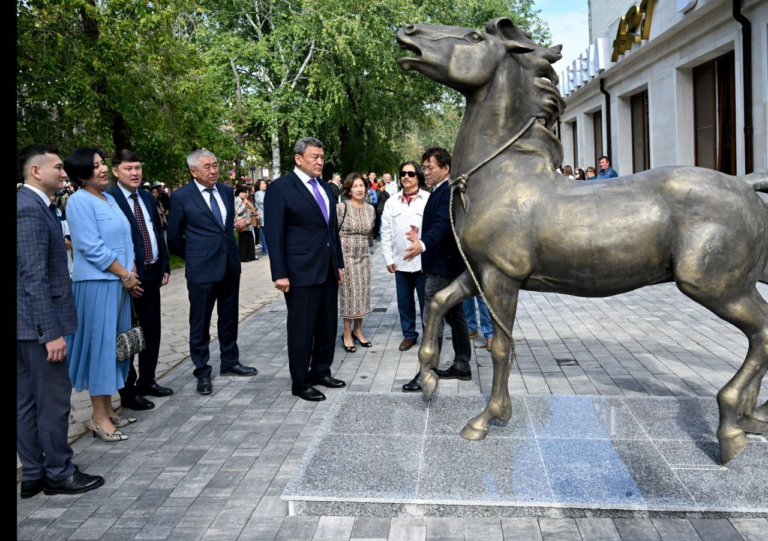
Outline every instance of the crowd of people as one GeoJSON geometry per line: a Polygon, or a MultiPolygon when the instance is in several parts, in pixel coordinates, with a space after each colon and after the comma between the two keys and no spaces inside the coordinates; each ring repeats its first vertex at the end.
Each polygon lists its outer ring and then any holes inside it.
{"type": "MultiPolygon", "coordinates": [[[[155,406],[149,398],[170,396],[174,390],[158,384],[155,377],[161,338],[161,290],[170,280],[169,253],[183,258],[189,302],[190,354],[200,395],[212,393],[209,331],[213,308],[217,305],[221,376],[255,377],[257,369],[242,364],[237,343],[240,265],[268,253],[273,285],[284,294],[287,306],[287,343],[293,394],[309,402],[326,399],[317,386],[340,388],[347,383],[332,376],[338,316],[344,320],[342,347],[349,353],[374,346],[364,333],[363,319],[371,313],[371,244],[379,238],[386,270],[394,274],[403,340],[398,349],[405,352],[418,343],[416,300],[424,329],[433,296],[466,270],[452,234],[449,210],[451,157],[447,149],[427,148],[420,160],[401,163],[396,182],[388,172],[378,179],[375,172],[336,174],[327,182],[321,178],[325,160],[322,141],[306,136],[294,144],[294,170],[278,179],[232,188],[220,182],[217,156],[203,148],[186,157],[191,180],[168,195],[162,184],[148,186],[137,153],[121,149],[108,160],[97,148],[77,148],[63,160],[54,146],[30,145],[19,153],[18,170],[22,182],[17,194],[17,447],[22,466],[22,499],[44,491],[48,494],[77,494],[102,486],[104,478],[80,472],[71,461],[72,451],[67,442],[71,389],[89,392],[93,413],[87,428],[104,442],[123,442],[129,437],[120,430],[138,419],[116,413],[110,397],[119,392],[123,409],[148,410],[155,406]],[[128,353],[122,359],[117,337],[139,325],[143,334],[143,348],[138,353],[138,370],[128,353]],[[116,182],[110,190],[110,170],[116,182]]],[[[483,299],[476,296],[453,308],[444,316],[451,329],[454,363],[436,373],[443,379],[471,380],[471,341],[482,333],[490,351],[495,329],[483,299]]],[[[604,156],[599,177],[617,176],[604,156]]],[[[419,372],[402,390],[420,391],[419,372]]]]}
{"type": "Polygon", "coordinates": [[[589,166],[585,169],[577,168],[575,170],[569,165],[565,165],[556,169],[558,173],[572,180],[582,180],[584,181],[610,179],[619,177],[617,173],[611,166],[608,156],[602,156],[598,158],[599,171],[593,166],[589,166]]]}

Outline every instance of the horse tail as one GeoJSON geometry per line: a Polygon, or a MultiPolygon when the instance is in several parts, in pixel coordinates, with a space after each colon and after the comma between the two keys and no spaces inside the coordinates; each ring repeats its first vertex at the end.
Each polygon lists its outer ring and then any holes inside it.
{"type": "Polygon", "coordinates": [[[768,171],[759,171],[742,177],[746,182],[750,184],[755,191],[759,192],[768,193],[768,171]]]}

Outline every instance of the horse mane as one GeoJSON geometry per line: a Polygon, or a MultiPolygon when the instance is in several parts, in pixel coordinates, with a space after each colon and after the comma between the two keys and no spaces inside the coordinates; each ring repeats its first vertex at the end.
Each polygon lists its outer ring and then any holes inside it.
{"type": "MultiPolygon", "coordinates": [[[[530,79],[530,83],[534,93],[535,101],[540,110],[532,113],[545,112],[554,120],[559,119],[565,110],[566,104],[559,91],[558,86],[559,78],[551,65],[562,58],[562,45],[557,45],[549,48],[540,46],[531,39],[532,35],[522,30],[511,19],[502,17],[489,21],[486,26],[486,31],[505,41],[512,41],[526,48],[525,57],[531,65],[524,67],[523,74],[530,79]]],[[[509,52],[510,56],[519,55],[519,52],[509,52]]]]}

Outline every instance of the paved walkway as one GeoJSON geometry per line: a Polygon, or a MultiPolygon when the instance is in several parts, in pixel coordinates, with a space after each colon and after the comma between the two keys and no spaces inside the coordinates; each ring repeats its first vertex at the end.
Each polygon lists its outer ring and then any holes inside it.
{"type": "MultiPolygon", "coordinates": [[[[168,285],[161,289],[162,325],[162,339],[156,374],[160,377],[189,358],[189,324],[188,319],[189,307],[184,268],[173,270],[168,285]]],[[[249,316],[276,298],[278,294],[269,278],[269,259],[264,257],[257,261],[244,264],[241,280],[239,321],[243,321],[249,316]]],[[[78,393],[73,391],[69,435],[72,442],[86,432],[85,424],[91,416],[92,410],[89,396],[86,391],[78,393]]],[[[212,340],[217,337],[216,321],[218,316],[214,310],[211,327],[212,340]]],[[[119,394],[114,394],[113,403],[116,407],[120,405],[119,394]]]]}
{"type": "MultiPolygon", "coordinates": [[[[768,520],[455,519],[334,517],[287,517],[287,505],[279,497],[335,396],[344,390],[328,390],[328,400],[315,405],[291,396],[286,347],[284,299],[279,298],[240,323],[241,361],[260,370],[257,378],[214,378],[214,394],[203,397],[196,393],[191,363],[185,362],[160,380],[177,391],[172,397],[156,400],[155,410],[135,414],[141,421],[125,430],[130,440],[112,445],[87,437],[75,442],[75,462],[86,472],[103,475],[107,482],[101,489],[79,496],[41,496],[16,502],[18,539],[340,539],[420,540],[425,539],[663,539],[735,539],[768,540],[768,520]]],[[[681,295],[669,283],[607,299],[581,299],[558,295],[522,294],[515,331],[518,359],[508,387],[515,393],[714,396],[746,355],[746,339],[736,330],[681,295]]],[[[338,343],[334,375],[347,381],[351,390],[395,392],[417,372],[417,350],[399,353],[400,333],[393,280],[377,251],[374,260],[372,299],[374,311],[365,321],[365,332],[375,347],[347,355],[338,343]]],[[[186,346],[186,302],[178,272],[166,295],[165,336],[164,353],[176,346],[182,360],[186,346]],[[176,310],[171,309],[170,298],[177,298],[176,310]]],[[[471,394],[490,391],[491,360],[482,340],[476,340],[471,370],[477,376],[470,382],[448,381],[441,383],[438,393],[471,394]]],[[[240,298],[254,307],[273,299],[266,261],[248,264],[240,298]]],[[[218,352],[213,344],[212,361],[218,364],[218,352]]],[[[768,398],[768,380],[763,387],[762,399],[768,398]]]]}

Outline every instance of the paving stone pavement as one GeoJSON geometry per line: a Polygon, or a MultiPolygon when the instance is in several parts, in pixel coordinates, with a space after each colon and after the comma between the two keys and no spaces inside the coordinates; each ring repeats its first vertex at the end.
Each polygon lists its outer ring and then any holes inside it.
{"type": "MultiPolygon", "coordinates": [[[[417,372],[417,351],[398,352],[401,336],[393,281],[377,249],[373,260],[372,313],[365,321],[365,333],[375,347],[347,355],[338,341],[334,375],[348,381],[347,389],[326,391],[327,402],[307,403],[291,396],[285,333],[286,304],[270,290],[267,260],[248,264],[242,281],[241,302],[255,313],[240,323],[241,361],[260,370],[255,378],[215,377],[213,395],[197,395],[190,361],[168,371],[160,382],[177,391],[172,397],[157,399],[154,411],[136,413],[139,422],[125,429],[128,441],[110,445],[86,436],[74,442],[75,461],[85,472],[105,476],[103,488],[78,496],[41,496],[17,501],[17,539],[255,539],[422,540],[475,539],[486,540],[641,539],[768,540],[768,519],[646,520],[597,519],[288,517],[288,506],[279,497],[336,395],[347,390],[395,392],[417,372]]],[[[585,299],[523,292],[514,331],[518,358],[509,382],[510,392],[521,393],[714,396],[746,356],[746,338],[666,283],[609,299],[585,299]]],[[[186,294],[179,271],[165,295],[164,330],[168,356],[175,346],[182,355],[186,347],[186,294]]],[[[490,391],[492,363],[482,339],[474,341],[473,381],[444,381],[437,393],[470,394],[490,391]]],[[[217,344],[212,344],[212,363],[218,364],[217,344]]],[[[442,365],[448,365],[450,353],[446,350],[442,365]]],[[[761,389],[766,399],[768,380],[761,389]]]]}

